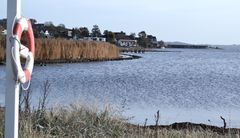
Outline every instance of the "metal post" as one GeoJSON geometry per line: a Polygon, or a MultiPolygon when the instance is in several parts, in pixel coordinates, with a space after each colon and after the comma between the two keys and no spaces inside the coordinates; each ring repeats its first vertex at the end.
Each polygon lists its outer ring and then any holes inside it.
{"type": "Polygon", "coordinates": [[[9,39],[12,34],[12,29],[14,18],[19,19],[21,15],[21,0],[7,0],[7,37],[6,56],[6,78],[5,105],[5,138],[18,138],[18,126],[19,106],[19,88],[20,84],[15,81],[14,78],[15,78],[11,64],[11,60],[12,56],[11,51],[11,45],[9,39]]]}

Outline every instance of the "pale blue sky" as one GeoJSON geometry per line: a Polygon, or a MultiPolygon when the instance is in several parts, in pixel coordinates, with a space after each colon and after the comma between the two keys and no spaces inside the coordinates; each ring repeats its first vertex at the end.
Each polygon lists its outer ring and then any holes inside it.
{"type": "MultiPolygon", "coordinates": [[[[90,30],[94,24],[98,24],[101,30],[102,31],[106,29],[114,31],[125,31],[128,33],[133,32],[137,33],[140,31],[145,30],[148,34],[152,34],[157,36],[159,40],[170,41],[182,41],[192,43],[224,44],[240,44],[240,0],[84,0],[22,0],[22,15],[37,19],[38,22],[52,21],[56,25],[62,23],[69,27],[76,27],[87,26],[90,30]]],[[[7,0],[1,0],[0,5],[0,18],[6,17],[6,5],[7,0]]]]}

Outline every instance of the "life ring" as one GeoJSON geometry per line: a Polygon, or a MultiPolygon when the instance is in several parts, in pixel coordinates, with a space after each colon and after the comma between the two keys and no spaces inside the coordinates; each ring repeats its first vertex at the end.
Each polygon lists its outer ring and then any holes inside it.
{"type": "Polygon", "coordinates": [[[30,81],[31,76],[33,69],[34,64],[35,48],[34,36],[32,26],[30,20],[29,20],[25,18],[21,18],[15,22],[13,29],[13,34],[12,39],[13,37],[12,50],[12,55],[13,59],[12,62],[15,68],[14,69],[14,73],[17,77],[17,79],[15,79],[21,83],[25,83],[29,81],[30,81]],[[25,46],[21,44],[21,40],[22,34],[25,30],[27,34],[28,47],[25,46]],[[20,57],[20,56],[26,59],[26,62],[24,68],[22,68],[20,57]]]}

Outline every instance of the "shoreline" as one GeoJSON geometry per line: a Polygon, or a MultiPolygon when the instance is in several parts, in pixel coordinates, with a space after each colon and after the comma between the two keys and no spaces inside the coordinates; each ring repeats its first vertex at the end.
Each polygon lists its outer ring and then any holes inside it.
{"type": "MultiPolygon", "coordinates": [[[[149,129],[160,129],[175,130],[190,130],[207,131],[211,130],[209,131],[215,132],[220,134],[224,134],[229,132],[230,131],[236,133],[240,133],[240,128],[222,127],[217,126],[213,125],[209,125],[202,123],[184,122],[177,122],[167,125],[138,125],[130,123],[125,124],[128,125],[130,127],[136,128],[149,129]]],[[[4,113],[5,111],[5,107],[0,107],[0,113],[4,113]]]]}
{"type": "MultiPolygon", "coordinates": [[[[140,53],[144,54],[146,52],[151,52],[155,53],[159,52],[160,53],[181,52],[183,51],[177,50],[173,50],[175,51],[163,49],[144,49],[144,52],[139,52],[131,51],[126,51],[126,50],[122,52],[121,53],[120,57],[111,59],[70,59],[72,60],[66,59],[59,59],[53,60],[39,61],[35,61],[36,66],[37,65],[48,64],[56,64],[73,63],[81,63],[96,62],[113,61],[130,60],[142,58],[142,57],[137,55],[131,54],[127,54],[130,53],[136,53],[134,54],[140,53]]],[[[222,50],[222,48],[214,47],[209,47],[205,49],[215,49],[222,50]]],[[[0,66],[3,65],[5,65],[5,62],[0,62],[0,66]]],[[[187,49],[189,48],[185,48],[183,49],[187,49]]],[[[168,48],[171,49],[173,48],[168,48]]]]}
{"type": "Polygon", "coordinates": [[[203,132],[205,131],[209,131],[223,135],[224,134],[228,134],[230,132],[238,134],[240,133],[240,128],[231,128],[225,127],[227,128],[215,126],[213,125],[209,125],[201,123],[185,122],[176,122],[169,125],[146,125],[146,126],[130,124],[131,123],[127,124],[132,127],[138,128],[139,127],[143,129],[161,130],[165,129],[170,131],[173,130],[177,130],[179,131],[184,130],[193,131],[191,130],[203,132]]]}
{"type": "MultiPolygon", "coordinates": [[[[66,59],[58,60],[53,60],[39,61],[35,61],[35,65],[39,65],[52,64],[57,64],[72,63],[82,63],[97,62],[111,61],[115,61],[130,60],[142,58],[142,57],[137,55],[129,54],[122,53],[120,57],[119,58],[111,59],[80,59],[64,60],[66,59]]],[[[0,66],[5,65],[6,65],[5,62],[0,62],[0,66]]]]}

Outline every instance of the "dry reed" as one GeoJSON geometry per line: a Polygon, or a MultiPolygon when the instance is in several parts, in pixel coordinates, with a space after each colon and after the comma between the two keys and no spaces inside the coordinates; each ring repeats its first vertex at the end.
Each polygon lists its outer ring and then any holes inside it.
{"type": "Polygon", "coordinates": [[[5,41],[3,36],[0,36],[0,62],[2,62],[5,58],[5,47],[4,49],[5,45],[5,41]]]}
{"type": "MultiPolygon", "coordinates": [[[[108,60],[115,59],[119,58],[119,50],[116,46],[109,43],[104,42],[84,41],[69,40],[63,39],[36,39],[35,41],[36,51],[35,56],[35,61],[38,62],[52,62],[65,61],[67,62],[73,60],[77,61],[96,60],[108,60]]],[[[1,42],[0,47],[0,62],[2,62],[6,59],[4,59],[5,53],[5,47],[4,49],[5,42],[1,42]]]]}
{"type": "Polygon", "coordinates": [[[63,39],[36,39],[36,61],[55,60],[104,60],[115,59],[119,57],[119,51],[117,47],[111,44],[102,42],[86,41],[65,40],[63,39]]]}

